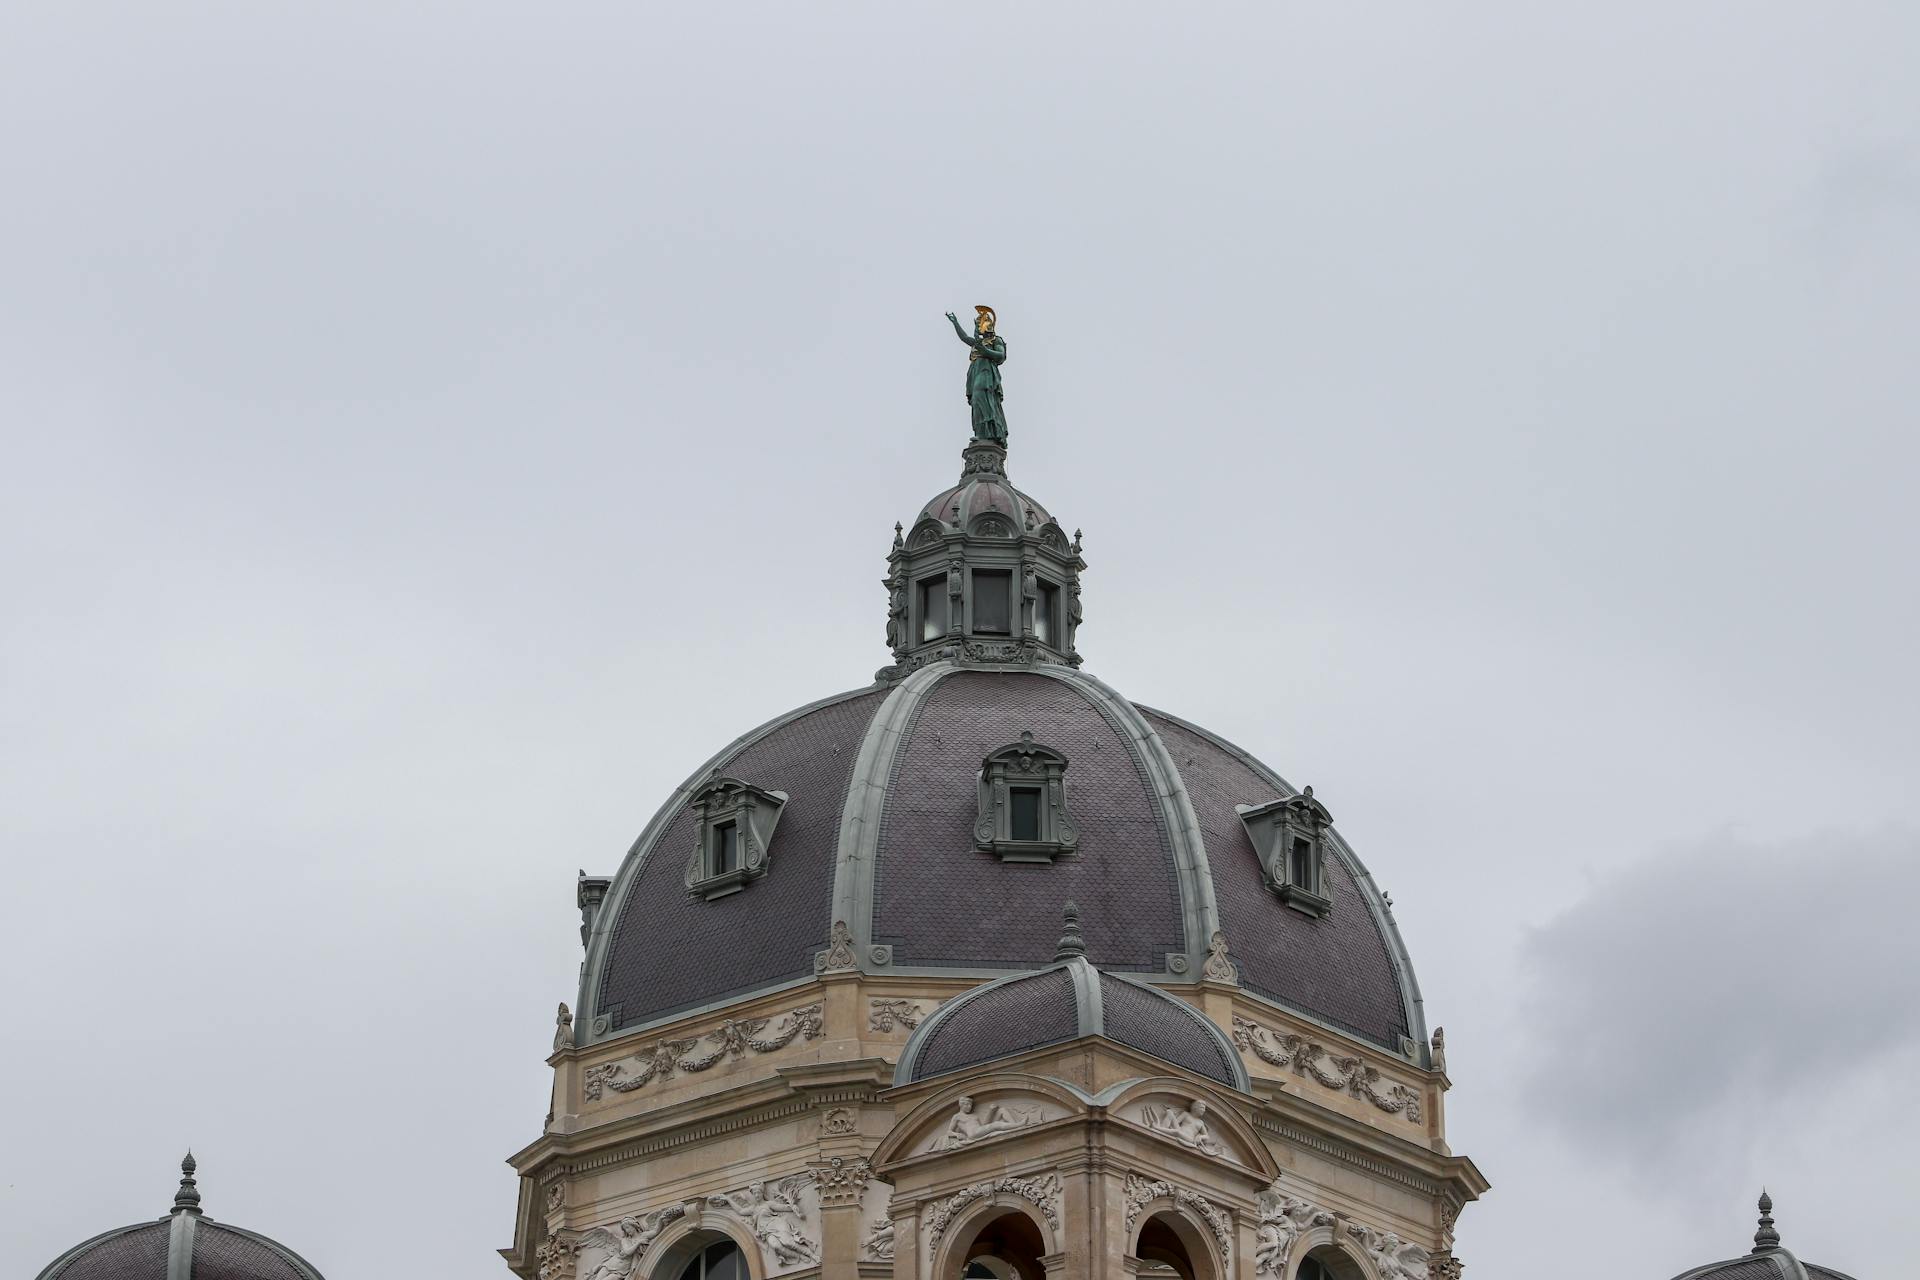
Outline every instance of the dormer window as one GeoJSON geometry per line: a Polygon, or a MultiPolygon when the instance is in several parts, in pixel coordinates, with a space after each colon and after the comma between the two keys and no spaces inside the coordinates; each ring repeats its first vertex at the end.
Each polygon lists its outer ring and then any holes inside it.
{"type": "Polygon", "coordinates": [[[737,892],[769,870],[771,844],[779,816],[789,796],[783,792],[766,790],[734,778],[716,777],[703,786],[690,804],[698,825],[696,844],[686,870],[685,881],[690,894],[709,900],[737,892]]]}
{"type": "Polygon", "coordinates": [[[717,825],[713,830],[711,842],[710,876],[722,876],[734,870],[739,866],[739,834],[737,821],[728,821],[717,825]]]}
{"type": "Polygon", "coordinates": [[[978,812],[975,831],[977,849],[995,854],[1003,862],[1046,863],[1077,850],[1078,832],[1067,812],[1064,779],[1067,762],[1062,754],[1035,743],[1030,732],[1022,734],[1020,740],[985,757],[978,784],[978,812]]]}
{"type": "Polygon", "coordinates": [[[1324,874],[1324,859],[1332,820],[1330,812],[1314,797],[1310,786],[1299,795],[1257,806],[1242,804],[1235,807],[1257,853],[1266,885],[1291,907],[1313,916],[1324,916],[1330,911],[1331,901],[1324,874]]]}

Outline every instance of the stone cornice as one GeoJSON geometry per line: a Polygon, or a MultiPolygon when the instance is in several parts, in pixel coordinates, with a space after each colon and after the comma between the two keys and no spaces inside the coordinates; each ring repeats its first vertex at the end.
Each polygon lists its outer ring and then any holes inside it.
{"type": "Polygon", "coordinates": [[[1282,1091],[1281,1081],[1256,1081],[1256,1089],[1264,1104],[1252,1119],[1256,1130],[1406,1187],[1423,1196],[1474,1199],[1490,1185],[1468,1158],[1437,1153],[1424,1145],[1390,1135],[1371,1125],[1331,1111],[1307,1099],[1282,1091]]]}

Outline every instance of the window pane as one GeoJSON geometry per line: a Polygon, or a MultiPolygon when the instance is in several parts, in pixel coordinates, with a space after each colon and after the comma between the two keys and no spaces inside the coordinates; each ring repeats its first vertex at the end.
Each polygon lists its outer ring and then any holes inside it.
{"type": "Polygon", "coordinates": [[[738,837],[737,824],[728,821],[714,829],[713,870],[715,874],[721,874],[735,869],[738,859],[738,837]]]}
{"type": "Polygon", "coordinates": [[[976,570],[973,574],[973,616],[974,630],[979,633],[998,634],[1009,634],[1011,611],[1010,603],[1011,575],[1009,571],[991,570],[976,570]]]}
{"type": "Polygon", "coordinates": [[[1041,643],[1055,644],[1055,624],[1058,596],[1058,588],[1051,583],[1041,582],[1038,589],[1034,623],[1036,637],[1041,643]]]}
{"type": "Polygon", "coordinates": [[[1010,790],[1010,837],[1015,840],[1034,841],[1041,839],[1040,822],[1040,792],[1037,788],[1017,787],[1010,790]]]}
{"type": "Polygon", "coordinates": [[[705,1264],[704,1280],[748,1280],[741,1251],[732,1243],[722,1243],[707,1250],[704,1260],[705,1264]]]}
{"type": "Polygon", "coordinates": [[[945,591],[945,577],[923,579],[919,584],[919,606],[921,622],[921,641],[936,639],[945,634],[947,619],[947,597],[945,591]]]}
{"type": "Polygon", "coordinates": [[[1289,882],[1298,887],[1312,891],[1314,887],[1312,882],[1311,847],[1308,841],[1296,837],[1292,843],[1289,882]]]}

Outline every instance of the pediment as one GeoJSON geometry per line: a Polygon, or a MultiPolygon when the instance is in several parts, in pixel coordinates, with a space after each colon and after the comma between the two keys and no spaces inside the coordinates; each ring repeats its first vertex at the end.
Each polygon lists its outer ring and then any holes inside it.
{"type": "Polygon", "coordinates": [[[875,1164],[985,1145],[1087,1110],[1086,1102],[1062,1084],[1040,1077],[1015,1073],[983,1075],[946,1088],[920,1102],[901,1117],[873,1154],[875,1164]]]}
{"type": "Polygon", "coordinates": [[[1131,1082],[1107,1101],[1108,1114],[1163,1142],[1270,1177],[1278,1175],[1278,1167],[1268,1149],[1230,1097],[1182,1078],[1163,1077],[1131,1082]]]}

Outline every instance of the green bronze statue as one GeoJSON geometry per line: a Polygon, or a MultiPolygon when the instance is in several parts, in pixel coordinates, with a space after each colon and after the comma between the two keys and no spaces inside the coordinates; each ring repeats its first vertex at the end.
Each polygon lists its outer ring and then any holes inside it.
{"type": "Polygon", "coordinates": [[[973,334],[969,335],[961,326],[954,313],[945,313],[959,338],[971,348],[966,385],[966,397],[972,411],[973,434],[975,439],[1002,445],[1006,443],[1008,431],[1003,409],[1004,393],[999,366],[1006,360],[1006,343],[995,332],[996,317],[992,307],[977,306],[973,334]]]}

